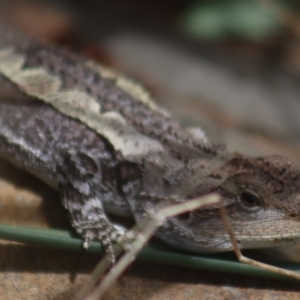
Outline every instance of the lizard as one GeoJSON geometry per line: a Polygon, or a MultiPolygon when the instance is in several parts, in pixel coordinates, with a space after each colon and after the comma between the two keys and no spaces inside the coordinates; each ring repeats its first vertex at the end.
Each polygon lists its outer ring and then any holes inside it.
{"type": "MultiPolygon", "coordinates": [[[[238,245],[241,249],[258,248],[298,244],[300,240],[300,169],[286,157],[275,155],[263,157],[252,157],[235,153],[214,168],[209,168],[216,161],[228,155],[225,145],[212,143],[201,129],[189,128],[182,125],[164,109],[158,106],[146,90],[138,83],[98,63],[63,48],[39,42],[26,35],[9,30],[0,25],[0,156],[31,173],[59,191],[64,206],[68,212],[73,227],[82,238],[85,249],[93,239],[101,241],[108,252],[112,252],[112,242],[123,242],[126,235],[123,229],[114,226],[110,220],[109,215],[133,217],[137,222],[146,214],[155,213],[162,202],[171,198],[177,203],[212,193],[220,195],[238,245]]],[[[156,233],[157,237],[173,247],[197,253],[212,253],[232,250],[233,246],[220,218],[218,206],[209,205],[165,220],[156,233]]]]}

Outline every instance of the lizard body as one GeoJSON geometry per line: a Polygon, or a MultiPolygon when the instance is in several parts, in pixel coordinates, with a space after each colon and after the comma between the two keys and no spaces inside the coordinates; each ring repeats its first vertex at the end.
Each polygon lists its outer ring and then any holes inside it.
{"type": "MultiPolygon", "coordinates": [[[[171,197],[177,203],[214,192],[221,195],[235,235],[241,248],[256,248],[300,243],[300,178],[299,169],[286,158],[278,156],[254,158],[237,154],[211,170],[211,164],[227,153],[224,146],[210,143],[201,130],[197,132],[184,127],[167,113],[156,105],[146,91],[138,84],[96,63],[62,49],[39,43],[25,36],[19,35],[0,27],[0,155],[43,180],[60,192],[63,203],[69,213],[72,225],[87,243],[92,239],[98,239],[108,246],[123,233],[112,225],[106,214],[132,216],[138,221],[144,214],[156,212],[158,204],[171,197]],[[190,186],[184,193],[177,187],[190,186]],[[192,179],[197,182],[188,183],[192,179]]],[[[175,247],[194,252],[215,252],[231,250],[232,245],[220,218],[218,208],[212,205],[166,220],[156,235],[165,242],[175,247]]]]}

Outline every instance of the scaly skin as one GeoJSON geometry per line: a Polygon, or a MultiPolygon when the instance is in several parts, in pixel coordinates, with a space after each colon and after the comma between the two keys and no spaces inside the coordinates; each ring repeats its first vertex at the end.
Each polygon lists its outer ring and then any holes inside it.
{"type": "MultiPolygon", "coordinates": [[[[86,247],[91,239],[100,239],[111,252],[111,241],[120,240],[123,233],[114,227],[106,217],[107,212],[117,215],[131,215],[138,221],[145,213],[157,211],[157,205],[166,199],[172,198],[174,202],[180,202],[214,192],[220,193],[240,248],[258,248],[299,243],[300,237],[300,181],[298,168],[286,158],[275,156],[256,158],[227,154],[224,146],[211,144],[200,130],[197,135],[181,125],[152,101],[146,91],[139,85],[95,63],[61,49],[40,44],[26,37],[0,29],[0,155],[37,176],[59,190],[73,226],[84,239],[86,247]],[[222,157],[228,157],[222,164],[222,157]]],[[[214,206],[207,207],[168,219],[157,232],[158,237],[172,246],[195,252],[214,252],[232,250],[232,245],[220,219],[218,208],[214,206]]]]}

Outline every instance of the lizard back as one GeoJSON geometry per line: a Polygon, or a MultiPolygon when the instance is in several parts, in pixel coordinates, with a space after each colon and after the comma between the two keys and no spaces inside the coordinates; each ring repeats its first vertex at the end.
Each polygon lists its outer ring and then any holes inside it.
{"type": "Polygon", "coordinates": [[[120,151],[123,156],[129,160],[136,159],[140,156],[145,157],[146,153],[166,151],[175,156],[185,159],[204,157],[212,157],[218,154],[224,148],[209,143],[202,132],[197,136],[190,131],[183,127],[168,114],[154,103],[148,93],[138,84],[100,65],[75,54],[71,54],[66,50],[58,49],[52,46],[46,46],[26,38],[20,37],[14,33],[2,32],[0,42],[0,72],[20,89],[23,93],[54,106],[62,113],[70,117],[81,120],[85,118],[84,123],[109,140],[116,150],[120,151]]]}

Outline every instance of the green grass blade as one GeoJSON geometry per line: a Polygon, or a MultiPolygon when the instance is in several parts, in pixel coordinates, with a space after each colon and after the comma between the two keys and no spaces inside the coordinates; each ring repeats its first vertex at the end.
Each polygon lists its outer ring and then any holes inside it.
{"type": "MultiPolygon", "coordinates": [[[[146,248],[141,251],[137,258],[139,260],[155,263],[205,270],[222,272],[252,276],[289,280],[293,279],[266,271],[247,265],[237,262],[233,256],[219,255],[212,255],[206,256],[180,252],[166,246],[154,243],[150,243],[146,248]]],[[[11,240],[9,241],[19,242],[31,245],[47,247],[71,251],[83,251],[82,246],[82,240],[74,234],[66,231],[49,229],[41,229],[20,227],[4,225],[0,225],[0,239],[11,240]]],[[[300,263],[274,261],[268,260],[267,263],[290,270],[300,272],[300,263]]],[[[92,242],[87,252],[97,254],[103,253],[103,248],[99,242],[92,242]]]]}

